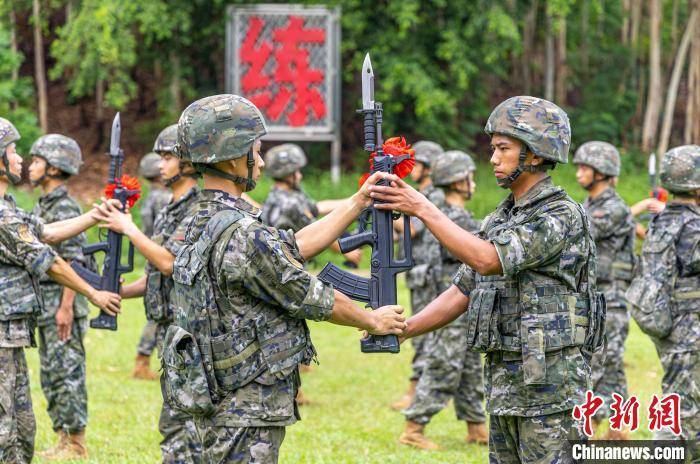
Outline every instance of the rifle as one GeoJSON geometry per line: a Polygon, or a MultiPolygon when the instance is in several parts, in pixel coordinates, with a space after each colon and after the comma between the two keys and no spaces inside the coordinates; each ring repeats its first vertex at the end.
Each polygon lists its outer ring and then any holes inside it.
{"type": "MultiPolygon", "coordinates": [[[[358,220],[359,226],[356,234],[338,239],[341,252],[346,253],[365,245],[370,245],[372,249],[371,262],[371,277],[364,278],[343,270],[331,263],[327,264],[318,276],[323,281],[331,284],[339,291],[354,300],[365,302],[374,310],[386,305],[393,305],[397,303],[397,292],[396,275],[413,267],[409,216],[404,216],[403,250],[406,250],[404,259],[394,260],[393,227],[393,220],[398,219],[392,211],[375,209],[371,206],[363,211],[358,220]]],[[[396,165],[410,156],[406,155],[396,157],[382,154],[382,103],[374,101],[374,76],[369,55],[367,54],[364,61],[362,71],[362,108],[357,112],[364,115],[364,149],[370,153],[376,152],[373,162],[372,172],[384,172],[392,174],[396,165]]],[[[361,341],[361,351],[365,353],[392,352],[397,354],[400,350],[397,336],[392,335],[377,336],[371,335],[361,341]]],[[[377,185],[388,185],[387,181],[381,180],[377,185]]]]}
{"type": "MultiPolygon", "coordinates": [[[[653,152],[649,154],[648,163],[648,169],[649,181],[651,188],[649,195],[650,198],[654,198],[665,203],[668,201],[668,191],[662,187],[657,185],[657,174],[656,170],[657,166],[655,153],[653,152]]],[[[650,220],[654,215],[650,213],[646,213],[639,216],[639,220],[646,221],[650,220]]]]}
{"type": "MultiPolygon", "coordinates": [[[[104,252],[105,256],[101,274],[91,270],[74,260],[70,264],[77,274],[93,287],[99,290],[104,290],[119,294],[121,275],[133,271],[134,246],[129,242],[128,261],[127,265],[122,265],[122,234],[109,230],[107,236],[107,240],[83,246],[83,254],[88,258],[99,252],[104,252]]],[[[121,127],[120,122],[120,113],[117,113],[113,121],[111,133],[109,156],[110,160],[108,184],[112,184],[115,186],[113,198],[117,199],[122,203],[121,212],[125,211],[128,197],[135,192],[124,187],[121,182],[122,167],[124,160],[124,153],[120,146],[121,127]]],[[[116,317],[108,314],[101,310],[99,316],[90,321],[90,327],[96,329],[117,330],[117,324],[116,317]]]]}

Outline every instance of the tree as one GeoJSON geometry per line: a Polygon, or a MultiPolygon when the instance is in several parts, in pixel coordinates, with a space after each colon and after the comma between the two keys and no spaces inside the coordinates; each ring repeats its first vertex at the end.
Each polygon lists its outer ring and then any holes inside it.
{"type": "Polygon", "coordinates": [[[48,101],[46,75],[44,64],[45,62],[43,43],[41,8],[39,0],[32,0],[33,18],[35,79],[37,91],[39,119],[42,132],[48,133],[48,101]]]}
{"type": "Polygon", "coordinates": [[[646,108],[644,119],[641,150],[647,152],[651,151],[656,140],[661,102],[662,104],[661,87],[661,36],[660,32],[661,26],[661,0],[649,0],[649,25],[650,29],[649,46],[649,81],[646,108]]]}

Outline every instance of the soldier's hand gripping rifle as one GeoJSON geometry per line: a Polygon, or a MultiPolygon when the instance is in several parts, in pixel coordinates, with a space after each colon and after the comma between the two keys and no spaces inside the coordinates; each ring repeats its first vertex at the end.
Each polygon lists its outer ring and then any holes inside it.
{"type": "MultiPolygon", "coordinates": [[[[133,271],[134,246],[129,242],[128,255],[128,264],[122,265],[122,235],[109,229],[106,241],[87,245],[83,247],[83,254],[88,258],[99,252],[105,253],[102,269],[102,273],[96,273],[74,260],[70,264],[76,272],[80,276],[94,288],[119,294],[121,275],[133,271]]],[[[128,199],[139,191],[129,190],[121,183],[122,167],[124,160],[124,154],[120,147],[120,136],[121,130],[120,115],[118,112],[113,121],[111,133],[109,156],[110,162],[108,184],[114,185],[114,193],[113,197],[121,202],[121,212],[125,211],[128,199]]],[[[90,321],[90,327],[97,329],[117,330],[117,324],[116,317],[100,311],[100,315],[90,321]]]]}
{"type": "MultiPolygon", "coordinates": [[[[363,212],[359,219],[359,231],[355,234],[338,240],[341,252],[346,253],[365,245],[371,245],[371,278],[360,277],[339,268],[332,263],[328,263],[319,275],[320,280],[331,284],[339,291],[354,300],[365,302],[373,309],[397,303],[397,292],[396,275],[413,267],[410,229],[410,217],[404,216],[403,248],[405,252],[405,259],[394,260],[393,226],[394,212],[386,210],[380,210],[370,207],[363,212]]],[[[364,149],[369,152],[376,152],[371,173],[378,172],[394,173],[394,168],[410,155],[398,156],[383,155],[382,146],[382,104],[374,101],[374,75],[368,53],[363,63],[362,76],[362,94],[363,108],[357,111],[364,115],[364,149]]],[[[393,335],[376,336],[371,335],[361,341],[361,351],[367,353],[387,352],[398,353],[400,349],[397,336],[393,335]]],[[[381,180],[377,185],[386,185],[388,182],[381,180]]]]}

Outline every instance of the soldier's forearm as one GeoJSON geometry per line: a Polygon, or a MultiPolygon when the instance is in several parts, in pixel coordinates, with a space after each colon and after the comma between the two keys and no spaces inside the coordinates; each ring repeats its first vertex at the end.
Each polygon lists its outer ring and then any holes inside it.
{"type": "MultiPolygon", "coordinates": [[[[70,309],[72,311],[76,295],[75,291],[69,288],[65,287],[63,289],[60,305],[61,309],[62,308],[70,309]]],[[[66,264],[70,264],[70,260],[66,260],[66,264]]]]}
{"type": "Polygon", "coordinates": [[[90,211],[79,216],[69,219],[48,224],[45,225],[42,232],[41,240],[49,244],[56,244],[75,236],[93,226],[98,222],[93,217],[90,211]]]}
{"type": "Polygon", "coordinates": [[[407,321],[408,326],[405,333],[405,338],[415,337],[438,329],[448,324],[465,312],[469,303],[469,297],[465,295],[453,284],[417,314],[409,318],[407,321]]]}
{"type": "Polygon", "coordinates": [[[124,298],[132,298],[141,297],[145,295],[147,284],[147,276],[144,275],[137,280],[129,284],[121,286],[121,296],[124,298]]]}
{"type": "Polygon", "coordinates": [[[52,265],[47,272],[48,276],[52,278],[56,282],[87,297],[92,302],[97,291],[93,288],[78,275],[69,264],[61,258],[57,257],[52,265]]]}
{"type": "Polygon", "coordinates": [[[371,313],[358,307],[356,304],[345,295],[334,289],[335,298],[330,320],[332,324],[354,327],[365,330],[373,330],[373,319],[371,313]]]}
{"type": "Polygon", "coordinates": [[[337,200],[323,200],[316,203],[319,216],[323,216],[328,214],[336,208],[342,205],[347,199],[343,199],[337,200]]]}

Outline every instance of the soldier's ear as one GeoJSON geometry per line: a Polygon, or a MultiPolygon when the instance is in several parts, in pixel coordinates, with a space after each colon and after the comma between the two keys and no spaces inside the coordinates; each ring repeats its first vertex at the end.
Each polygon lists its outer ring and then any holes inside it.
{"type": "Polygon", "coordinates": [[[528,148],[528,154],[532,155],[531,163],[529,163],[533,166],[537,166],[540,165],[544,162],[544,158],[538,157],[540,156],[534,155],[528,148]]]}

